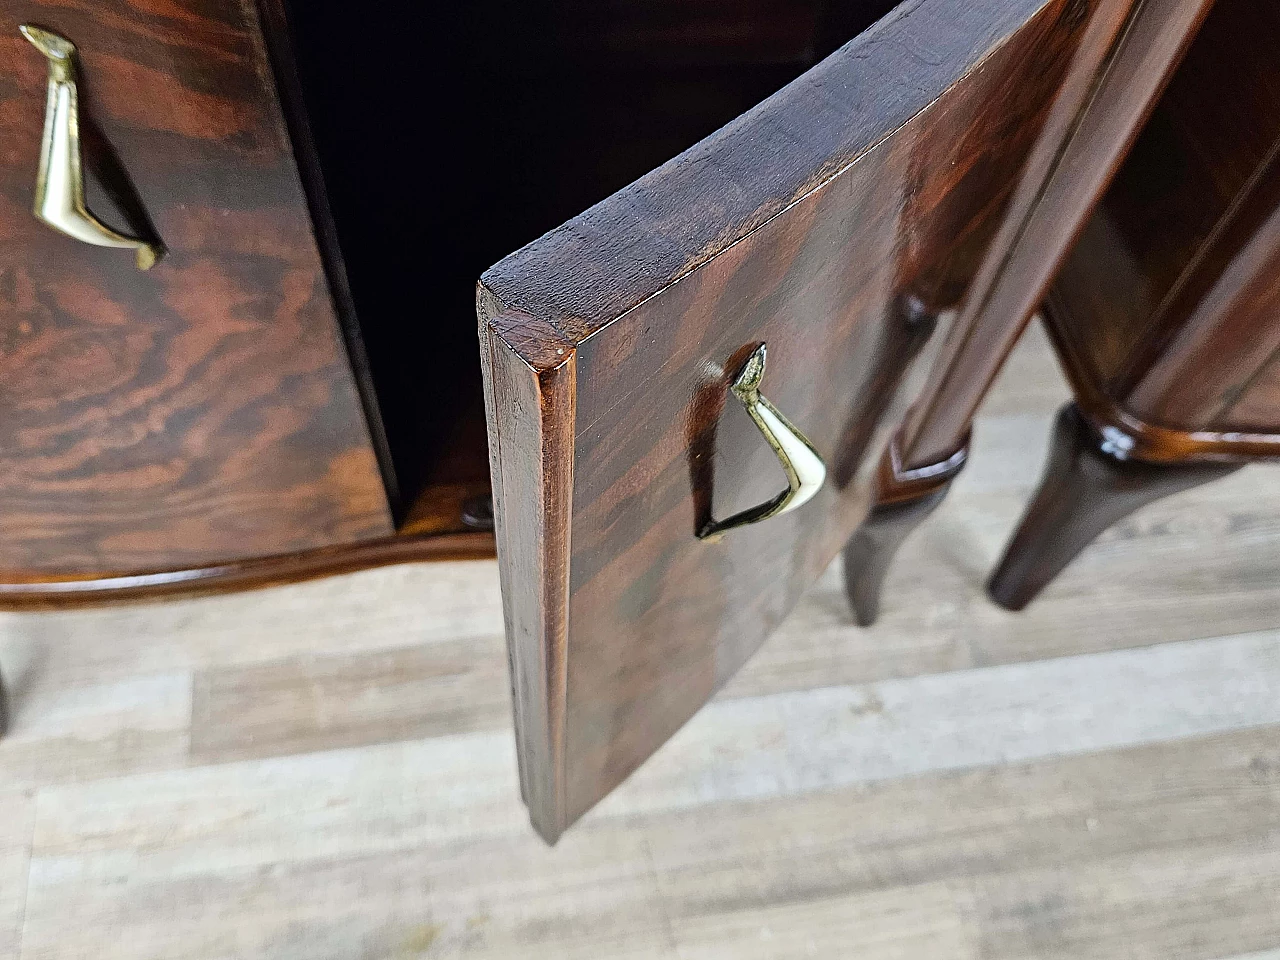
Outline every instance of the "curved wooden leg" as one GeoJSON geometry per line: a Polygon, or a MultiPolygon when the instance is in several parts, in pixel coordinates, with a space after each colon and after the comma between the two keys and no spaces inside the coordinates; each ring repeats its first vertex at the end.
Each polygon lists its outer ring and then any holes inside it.
{"type": "Polygon", "coordinates": [[[843,552],[846,594],[859,626],[870,626],[878,617],[882,585],[893,558],[904,541],[943,501],[950,483],[922,497],[904,502],[880,504],[874,507],[854,536],[848,542],[843,552]]]}
{"type": "Polygon", "coordinates": [[[1223,477],[1240,468],[1241,463],[1168,465],[1116,459],[1084,421],[1073,403],[1060,409],[1054,428],[1048,460],[1039,486],[987,587],[994,601],[1009,610],[1021,610],[1096,537],[1114,523],[1143,506],[1164,497],[1223,477]]]}
{"type": "Polygon", "coordinates": [[[921,467],[904,467],[899,435],[893,436],[880,462],[876,485],[878,501],[846,546],[843,553],[846,593],[858,624],[865,627],[873,624],[878,617],[881,588],[888,569],[898,549],[907,538],[942,502],[951,482],[964,466],[968,456],[969,438],[967,431],[960,447],[946,460],[921,467]]]}

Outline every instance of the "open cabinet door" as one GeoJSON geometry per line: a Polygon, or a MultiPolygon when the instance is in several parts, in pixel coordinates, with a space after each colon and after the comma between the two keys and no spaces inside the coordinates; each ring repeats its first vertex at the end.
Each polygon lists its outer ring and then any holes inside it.
{"type": "MultiPolygon", "coordinates": [[[[923,385],[917,376],[938,318],[960,301],[984,261],[1009,255],[1021,233],[1009,216],[1025,217],[1058,167],[1082,115],[1130,34],[1142,0],[909,0],[808,73],[677,158],[495,265],[481,279],[478,302],[500,564],[512,671],[522,787],[535,827],[550,841],[638,767],[746,661],[835,556],[870,506],[872,472],[886,436],[923,385]],[[706,538],[708,525],[774,499],[789,484],[780,457],[732,385],[758,366],[760,345],[768,348],[759,390],[772,403],[760,417],[779,410],[825,462],[825,481],[812,499],[795,509],[706,538]]],[[[793,448],[797,472],[816,470],[801,447],[793,448]]]]}

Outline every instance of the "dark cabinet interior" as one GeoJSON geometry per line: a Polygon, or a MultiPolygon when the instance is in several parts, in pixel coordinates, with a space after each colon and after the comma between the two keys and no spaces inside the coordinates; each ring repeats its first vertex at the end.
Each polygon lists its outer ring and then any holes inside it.
{"type": "MultiPolygon", "coordinates": [[[[784,85],[895,6],[887,0],[844,3],[809,0],[594,2],[583,0],[503,1],[438,5],[398,2],[379,5],[356,19],[350,5],[327,0],[292,4],[287,13],[303,103],[354,305],[348,335],[367,356],[366,399],[385,428],[383,466],[400,526],[413,525],[452,501],[431,491],[460,485],[483,489],[489,475],[474,314],[475,281],[487,266],[681,152],[784,85]]],[[[461,518],[433,516],[446,529],[461,518]]]]}

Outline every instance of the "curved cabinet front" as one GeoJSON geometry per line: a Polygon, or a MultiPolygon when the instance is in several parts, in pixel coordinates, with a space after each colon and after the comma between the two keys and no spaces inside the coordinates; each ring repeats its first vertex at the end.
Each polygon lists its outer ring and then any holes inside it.
{"type": "Polygon", "coordinates": [[[18,0],[0,13],[0,581],[11,583],[182,569],[349,544],[392,533],[390,513],[370,434],[327,284],[254,5],[231,0],[60,5],[18,0]],[[78,49],[79,126],[89,204],[104,223],[123,234],[162,237],[168,253],[150,270],[138,271],[131,256],[57,233],[33,214],[46,106],[48,61],[18,30],[25,23],[68,37],[78,49]]]}

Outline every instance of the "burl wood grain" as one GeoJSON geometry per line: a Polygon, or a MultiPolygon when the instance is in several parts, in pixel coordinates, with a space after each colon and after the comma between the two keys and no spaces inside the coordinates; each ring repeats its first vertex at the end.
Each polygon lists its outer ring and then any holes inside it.
{"type": "Polygon", "coordinates": [[[914,315],[954,304],[970,281],[1094,8],[1071,2],[929,0],[905,5],[769,100],[670,163],[496,265],[482,277],[479,302],[502,574],[515,686],[523,787],[536,827],[552,840],[673,733],[753,652],[842,545],[868,508],[870,468],[884,438],[875,423],[895,421],[920,385],[908,376],[914,315]],[[725,388],[748,349],[763,340],[770,348],[763,392],[804,430],[832,466],[832,483],[803,509],[709,544],[694,537],[709,508],[722,516],[773,495],[784,481],[772,454],[725,388]]]}
{"type": "Polygon", "coordinates": [[[1274,5],[1238,0],[1218,0],[1114,183],[1096,211],[1056,283],[1050,306],[1051,326],[1084,411],[1097,423],[1114,425],[1130,433],[1144,458],[1168,461],[1280,454],[1280,400],[1275,363],[1280,350],[1280,71],[1273,53],[1280,34],[1280,11],[1274,5]]]}
{"type": "MultiPolygon", "coordinates": [[[[17,579],[189,567],[350,543],[392,533],[386,495],[322,270],[253,4],[236,0],[40,3],[15,0],[0,12],[0,566],[17,579]],[[170,253],[150,273],[137,272],[127,252],[91,247],[54,233],[30,214],[45,99],[46,61],[17,32],[24,21],[62,32],[79,46],[82,61],[81,104],[89,122],[115,151],[170,253]]],[[[91,184],[90,203],[106,220],[122,222],[103,190],[91,184]]]]}

